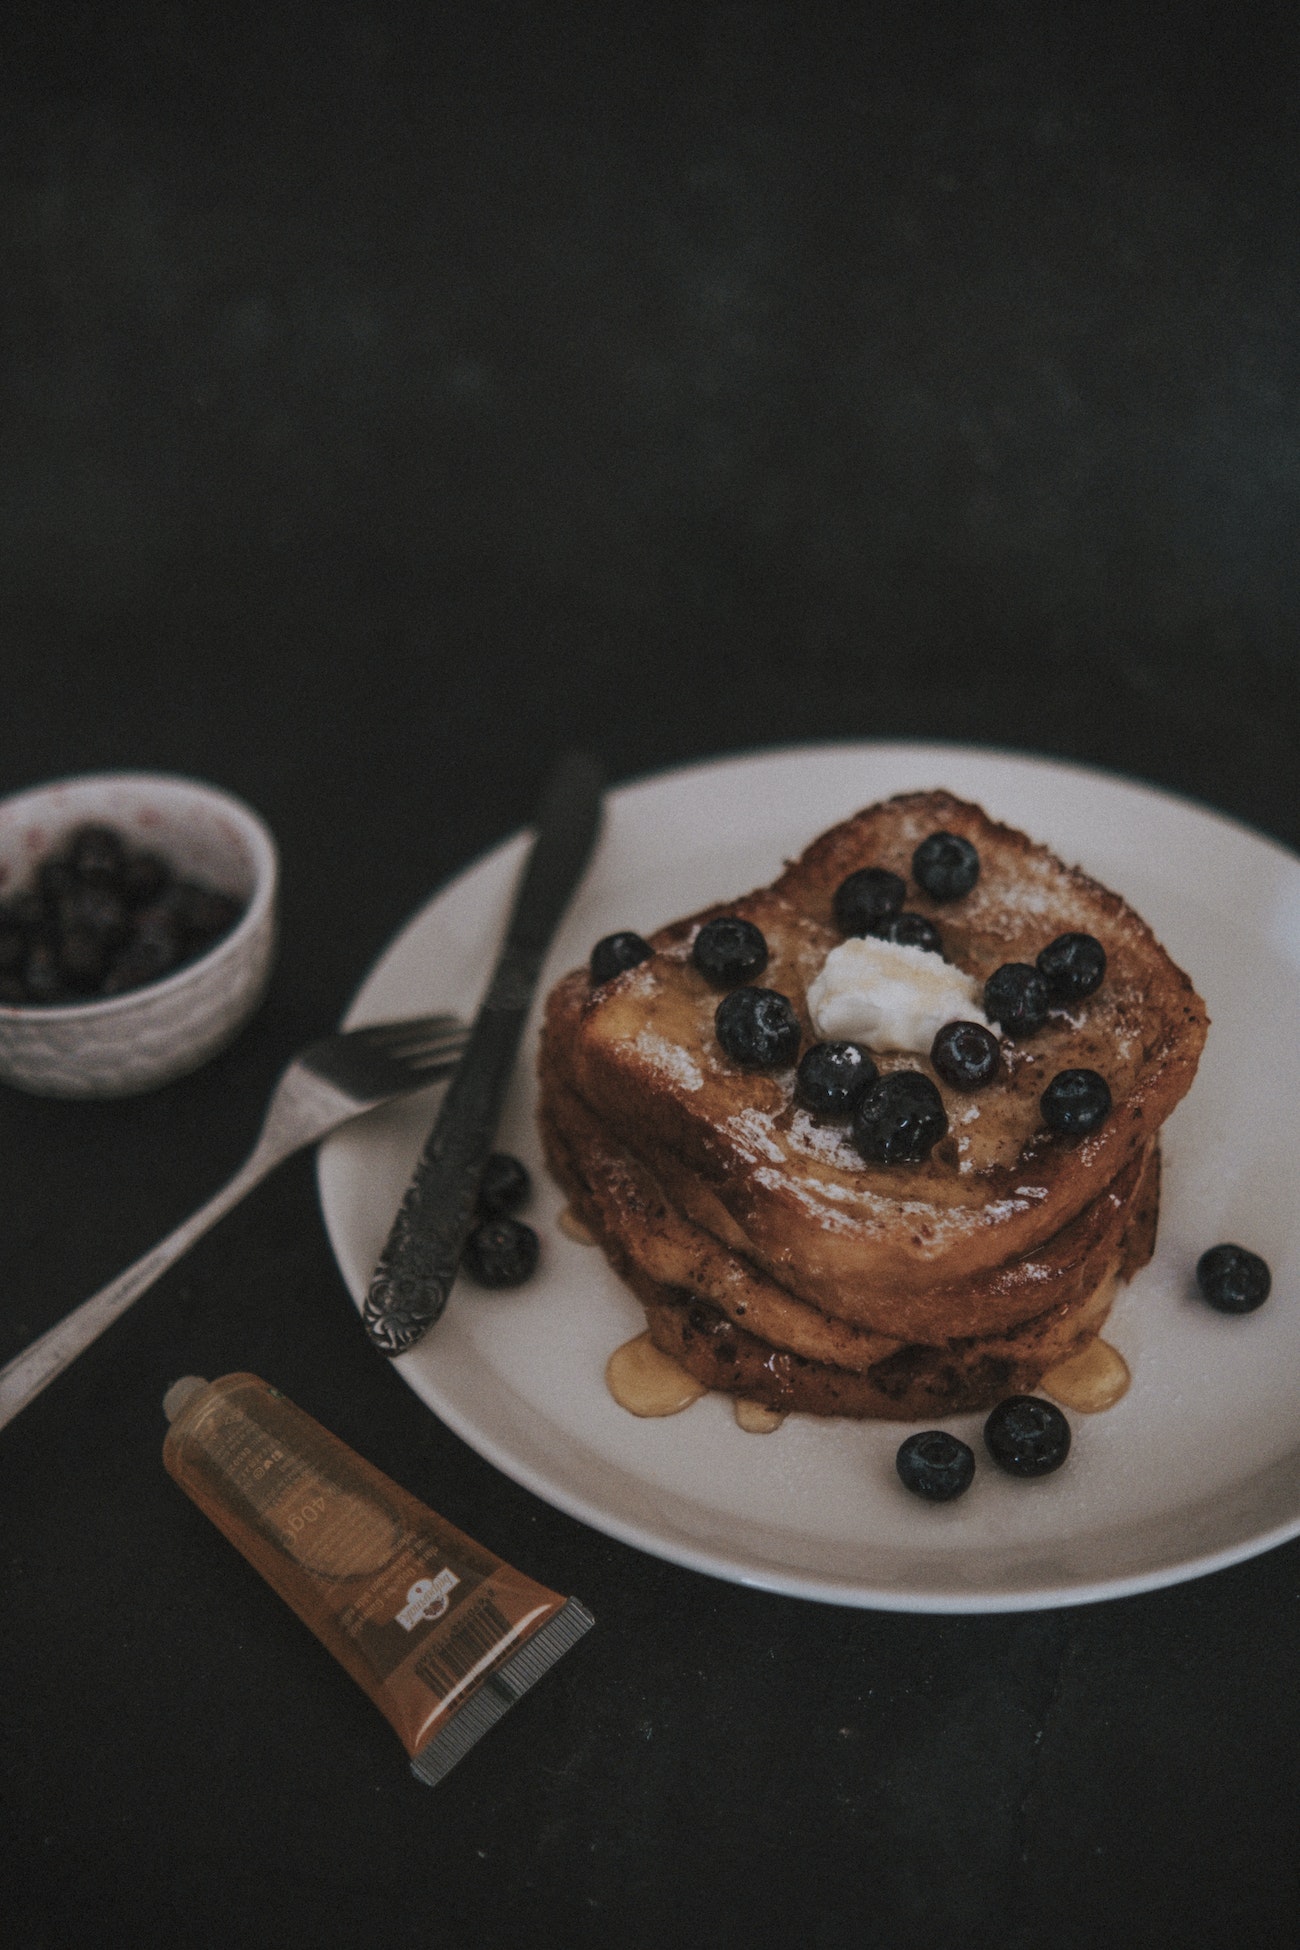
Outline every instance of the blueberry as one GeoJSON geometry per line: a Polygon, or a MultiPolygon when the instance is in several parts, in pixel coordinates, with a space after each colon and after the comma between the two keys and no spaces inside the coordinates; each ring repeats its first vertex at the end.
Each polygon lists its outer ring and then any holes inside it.
{"type": "Polygon", "coordinates": [[[696,968],[715,986],[730,987],[751,982],[766,969],[768,958],[767,943],[760,929],[752,923],[738,916],[726,915],[717,917],[703,925],[696,936],[692,949],[692,960],[696,968]]]}
{"type": "Polygon", "coordinates": [[[831,1041],[813,1044],[799,1061],[794,1092],[796,1102],[813,1113],[828,1117],[847,1117],[852,1114],[865,1090],[877,1079],[877,1067],[868,1054],[854,1043],[842,1041],[831,1041]]]}
{"type": "Polygon", "coordinates": [[[125,942],[128,932],[127,913],[119,896],[108,887],[97,884],[77,885],[60,898],[57,910],[57,927],[62,937],[74,932],[84,932],[100,942],[106,954],[125,942]]]}
{"type": "Polygon", "coordinates": [[[1049,994],[1046,979],[1037,969],[1027,964],[1014,962],[1001,965],[989,978],[985,985],[983,996],[983,1012],[1011,1037],[1030,1035],[1041,1027],[1048,1014],[1049,994]]]}
{"type": "Polygon", "coordinates": [[[855,1144],[869,1162],[888,1165],[921,1163],[947,1131],[948,1123],[941,1096],[933,1082],[920,1071],[898,1070],[880,1077],[866,1092],[857,1110],[852,1133],[855,1144]]]}
{"type": "Polygon", "coordinates": [[[43,861],[37,872],[37,888],[47,916],[55,916],[63,898],[77,890],[80,885],[67,860],[56,856],[43,861]]]}
{"type": "Polygon", "coordinates": [[[626,970],[642,963],[652,955],[653,951],[648,943],[635,932],[623,931],[608,935],[596,943],[590,956],[590,980],[594,986],[601,986],[626,970]]]}
{"type": "Polygon", "coordinates": [[[187,951],[195,954],[203,952],[231,929],[243,911],[241,903],[233,897],[190,881],[179,881],[169,893],[168,900],[184,938],[187,951]]]}
{"type": "Polygon", "coordinates": [[[797,1060],[801,1028],[792,1006],[785,996],[770,989],[747,986],[734,989],[719,1005],[715,1014],[715,1033],[725,1053],[741,1067],[766,1070],[787,1067],[797,1060]]]}
{"type": "Polygon", "coordinates": [[[84,824],[73,833],[67,849],[67,860],[73,874],[81,883],[115,890],[119,887],[126,858],[126,848],[120,835],[113,828],[100,824],[84,824]]]}
{"type": "Polygon", "coordinates": [[[937,1034],[931,1048],[931,1062],[942,1079],[957,1089],[974,1091],[987,1085],[999,1069],[1000,1056],[997,1038],[981,1024],[958,1020],[944,1025],[937,1034]]]}
{"type": "Polygon", "coordinates": [[[46,942],[37,941],[30,949],[23,973],[28,999],[34,1003],[50,1005],[64,1002],[69,999],[65,985],[59,969],[55,950],[46,942]]]}
{"type": "Polygon", "coordinates": [[[1070,1425],[1060,1409],[1046,1399],[1025,1395],[1017,1395],[1004,1400],[989,1414],[984,1427],[984,1441],[991,1457],[1006,1472],[1022,1478],[1035,1478],[1051,1473],[1065,1462],[1071,1443],[1070,1425]]]}
{"type": "Polygon", "coordinates": [[[501,1216],[515,1212],[526,1201],[531,1189],[530,1175],[522,1162],[510,1154],[492,1153],[487,1160],[480,1179],[477,1200],[477,1210],[483,1216],[501,1216]]]}
{"type": "Polygon", "coordinates": [[[835,892],[833,905],[836,924],[845,936],[864,936],[876,933],[901,910],[906,892],[906,882],[898,875],[883,868],[867,867],[850,874],[835,892]]]}
{"type": "Polygon", "coordinates": [[[1235,1244],[1225,1243],[1208,1249],[1198,1260],[1196,1271],[1197,1284],[1204,1299],[1218,1311],[1234,1314],[1252,1312],[1264,1303],[1271,1291],[1271,1274],[1267,1263],[1258,1255],[1235,1244]]]}
{"type": "Polygon", "coordinates": [[[539,1237],[530,1226],[512,1217],[494,1216],[483,1221],[471,1232],[462,1253],[462,1267],[481,1286],[498,1289],[521,1285],[531,1277],[537,1266],[539,1254],[539,1237]]]}
{"type": "Polygon", "coordinates": [[[929,836],[915,850],[912,861],[913,878],[927,895],[939,902],[955,900],[969,894],[976,882],[981,868],[977,850],[967,839],[941,830],[929,836]]]}
{"type": "Polygon", "coordinates": [[[15,914],[6,909],[0,912],[0,972],[11,974],[20,968],[28,952],[28,934],[26,928],[15,914]]]}
{"type": "Polygon", "coordinates": [[[935,923],[918,913],[905,911],[898,914],[877,931],[883,938],[901,945],[913,946],[943,956],[942,936],[935,923]]]}
{"type": "Polygon", "coordinates": [[[58,971],[65,984],[71,989],[89,993],[98,988],[104,976],[107,958],[106,946],[102,938],[85,928],[71,928],[63,931],[59,937],[56,951],[58,971]]]}
{"type": "Polygon", "coordinates": [[[914,1434],[902,1443],[896,1454],[896,1469],[901,1481],[907,1489],[931,1502],[945,1502],[960,1496],[969,1488],[974,1476],[975,1458],[969,1446],[947,1432],[933,1430],[914,1434]]]}
{"type": "Polygon", "coordinates": [[[1069,932],[1058,937],[1040,952],[1036,959],[1037,967],[1045,979],[1052,997],[1064,1001],[1081,999],[1098,990],[1105,975],[1107,960],[1104,948],[1095,937],[1083,932],[1069,932]]]}
{"type": "Polygon", "coordinates": [[[1112,1107],[1111,1093],[1104,1079],[1094,1070],[1081,1068],[1062,1071],[1052,1079],[1040,1100],[1041,1112],[1050,1130],[1062,1136],[1085,1136],[1100,1128],[1109,1115],[1112,1107]]]}
{"type": "Polygon", "coordinates": [[[171,880],[171,870],[166,861],[156,854],[147,851],[129,853],[123,868],[119,892],[128,905],[134,907],[153,902],[164,892],[171,880]]]}

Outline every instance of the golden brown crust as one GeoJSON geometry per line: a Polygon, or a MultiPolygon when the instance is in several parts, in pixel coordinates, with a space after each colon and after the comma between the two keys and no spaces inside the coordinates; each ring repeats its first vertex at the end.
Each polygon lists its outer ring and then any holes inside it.
{"type": "MultiPolygon", "coordinates": [[[[910,794],[869,809],[822,836],[768,888],[710,912],[742,912],[763,928],[772,956],[763,982],[790,996],[810,1041],[806,987],[837,937],[830,924],[834,888],[857,866],[879,864],[907,875],[916,843],[939,827],[973,839],[983,863],[977,888],[961,902],[937,905],[909,883],[908,907],[937,921],[950,959],[981,981],[1004,960],[1032,961],[1047,941],[1072,928],[1095,933],[1108,951],[1108,977],[1095,997],[1055,1012],[1038,1035],[1008,1046],[1002,1078],[972,1098],[939,1085],[950,1114],[951,1134],[922,1167],[867,1166],[840,1135],[792,1107],[790,1076],[742,1073],[719,1051],[711,1025],[718,998],[690,964],[689,949],[700,915],[659,932],[652,959],[591,994],[580,970],[553,996],[545,1034],[564,1048],[569,1081],[603,1126],[657,1175],[692,1219],[820,1311],[870,1331],[926,1332],[929,1296],[985,1282],[990,1310],[971,1319],[972,1332],[1016,1319],[1020,1301],[993,1298],[1007,1265],[1035,1252],[1098,1199],[1154,1134],[1191,1082],[1206,1030],[1204,1006],[1143,922],[1120,899],[1031,841],[947,793],[910,794]],[[1038,1100],[1054,1073],[1073,1066],[1099,1069],[1110,1085],[1115,1107],[1102,1131],[1073,1144],[1048,1134],[1038,1100]]],[[[884,1056],[881,1067],[929,1068],[925,1058],[884,1056]]]]}
{"type": "Polygon", "coordinates": [[[1023,1332],[1024,1323],[1034,1323],[1041,1336],[1060,1330],[1054,1358],[1061,1358],[1074,1333],[1069,1319],[1128,1257],[1133,1205],[1142,1183],[1154,1176],[1154,1146],[1130,1159],[1110,1188],[1051,1241],[991,1276],[978,1276],[965,1288],[937,1290],[929,1296],[905,1296],[893,1316],[870,1327],[851,1324],[806,1303],[684,1211],[664,1173],[653,1172],[609,1134],[565,1082],[553,1049],[542,1071],[541,1129],[552,1168],[582,1207],[584,1222],[660,1285],[687,1289],[772,1346],[860,1370],[910,1341],[944,1347],[955,1338],[1023,1332]]]}

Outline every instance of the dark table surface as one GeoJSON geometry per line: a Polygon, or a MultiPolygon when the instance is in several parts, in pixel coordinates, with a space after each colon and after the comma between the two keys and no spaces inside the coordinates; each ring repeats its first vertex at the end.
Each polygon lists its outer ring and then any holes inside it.
{"type": "MultiPolygon", "coordinates": [[[[0,479],[0,788],[114,766],[191,772],[244,794],[270,821],[284,853],[284,943],[265,1006],[231,1048],[193,1077],[130,1102],[74,1105],[0,1091],[0,1359],[137,1256],[235,1167],[289,1053],[336,1020],[393,931],[443,880],[528,820],[547,763],[573,740],[599,746],[615,778],[763,745],[842,738],[939,737],[1064,756],[1160,782],[1298,844],[1296,625],[1300,617],[1300,381],[1292,29],[1125,9],[942,5],[903,25],[879,11],[732,6],[45,6],[10,0],[0,32],[4,278],[0,479]]],[[[201,1946],[801,1941],[829,1945],[1300,1941],[1295,1848],[1300,1544],[1152,1596],[1022,1615],[915,1617],[796,1602],[682,1570],[586,1529],[507,1480],[442,1427],[360,1336],[301,1157],[259,1190],[1,1438],[5,1938],[18,1950],[123,1942],[201,1946]],[[159,1396],[175,1374],[253,1369],[502,1556],[589,1603],[599,1627],[435,1792],[417,1786],[379,1715],[163,1474],[159,1396]]]]}

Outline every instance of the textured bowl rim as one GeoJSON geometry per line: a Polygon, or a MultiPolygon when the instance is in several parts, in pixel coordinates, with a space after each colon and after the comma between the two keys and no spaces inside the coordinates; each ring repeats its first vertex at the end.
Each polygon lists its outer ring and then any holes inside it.
{"type": "Polygon", "coordinates": [[[101,1020],[136,1009],[156,997],[175,993],[217,961],[238,948],[264,924],[276,898],[279,870],[278,849],[268,825],[248,804],[223,788],[187,775],[121,770],[68,776],[20,789],[0,798],[0,819],[14,805],[77,787],[134,787],[142,791],[180,788],[206,801],[234,821],[248,844],[253,864],[253,885],[245,911],[235,926],[202,954],[166,976],[116,996],[62,1004],[0,1004],[0,1022],[16,1025],[36,1022],[73,1024],[87,1020],[101,1020]]]}

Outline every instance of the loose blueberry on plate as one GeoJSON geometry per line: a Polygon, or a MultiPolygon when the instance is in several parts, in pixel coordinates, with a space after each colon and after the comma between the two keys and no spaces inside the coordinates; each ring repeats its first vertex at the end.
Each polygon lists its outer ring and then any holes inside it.
{"type": "Polygon", "coordinates": [[[650,957],[653,951],[647,942],[635,932],[621,931],[604,937],[596,943],[591,953],[589,970],[592,986],[601,986],[629,968],[639,965],[650,957]]]}
{"type": "Polygon", "coordinates": [[[1036,1478],[1053,1472],[1065,1462],[1071,1445],[1070,1425],[1060,1410],[1048,1400],[1020,1394],[1004,1400],[989,1414],[984,1427],[984,1441],[991,1457],[1006,1472],[1022,1478],[1036,1478]]]}
{"type": "Polygon", "coordinates": [[[483,1217],[508,1215],[518,1210],[526,1200],[531,1189],[530,1175],[522,1162],[510,1154],[492,1153],[487,1160],[480,1179],[476,1208],[483,1217]]]}
{"type": "Polygon", "coordinates": [[[1027,964],[1014,962],[1001,965],[989,978],[984,987],[983,1006],[985,1015],[998,1024],[1009,1037],[1029,1036],[1040,1028],[1047,1017],[1050,998],[1046,980],[1037,969],[1027,964]]]}
{"type": "Polygon", "coordinates": [[[941,1078],[955,1088],[966,1091],[982,1088],[990,1082],[999,1069],[1000,1057],[998,1041],[991,1031],[980,1024],[958,1020],[944,1025],[937,1034],[931,1047],[931,1062],[941,1078]]]}
{"type": "Polygon", "coordinates": [[[973,1481],[976,1460],[970,1447],[945,1431],[932,1430],[913,1435],[902,1443],[896,1455],[896,1469],[901,1481],[907,1489],[931,1502],[946,1502],[963,1494],[973,1481]]]}
{"type": "Polygon", "coordinates": [[[512,1217],[496,1216],[483,1221],[470,1233],[462,1254],[462,1266],[477,1283],[487,1288],[500,1289],[521,1285],[531,1277],[537,1266],[539,1255],[539,1237],[530,1226],[512,1217]]]}
{"type": "Polygon", "coordinates": [[[1196,1271],[1197,1284],[1204,1299],[1219,1312],[1242,1314],[1254,1311],[1268,1298],[1271,1288],[1271,1271],[1262,1257],[1236,1244],[1224,1243],[1208,1249],[1198,1260],[1196,1271]]]}
{"type": "Polygon", "coordinates": [[[845,936],[866,936],[876,934],[901,910],[906,892],[906,883],[899,875],[883,868],[867,867],[850,874],[839,886],[834,896],[833,905],[837,926],[845,936]]]}
{"type": "Polygon", "coordinates": [[[980,871],[979,855],[974,845],[962,837],[943,830],[929,836],[915,850],[912,862],[913,877],[924,892],[937,902],[951,901],[963,897],[973,889],[980,871]]]}
{"type": "Polygon", "coordinates": [[[1041,1096],[1040,1106],[1045,1122],[1055,1134],[1070,1137],[1086,1136],[1104,1124],[1112,1108],[1111,1092],[1105,1080],[1096,1071],[1086,1068],[1063,1070],[1053,1078],[1041,1096]]]}
{"type": "Polygon", "coordinates": [[[751,922],[737,916],[719,916],[703,925],[696,936],[692,949],[692,960],[696,968],[715,986],[728,987],[750,983],[767,967],[768,947],[761,930],[751,922]]]}
{"type": "Polygon", "coordinates": [[[1098,990],[1105,975],[1107,960],[1104,948],[1096,938],[1084,932],[1070,932],[1057,937],[1036,956],[1036,966],[1046,981],[1052,997],[1062,1001],[1082,999],[1098,990]]]}
{"type": "Polygon", "coordinates": [[[743,1068],[769,1070],[787,1067],[796,1062],[801,1034],[799,1021],[789,1000],[779,992],[759,987],[746,986],[735,989],[720,1003],[715,1014],[715,1032],[723,1051],[743,1068]]]}
{"type": "Polygon", "coordinates": [[[943,956],[943,945],[941,933],[933,921],[915,912],[903,911],[877,931],[883,938],[900,945],[912,946],[943,956]]]}
{"type": "Polygon", "coordinates": [[[865,1091],[877,1078],[876,1064],[860,1046],[847,1041],[828,1041],[812,1045],[799,1062],[794,1093],[797,1104],[817,1115],[831,1118],[851,1116],[865,1091]]]}
{"type": "Polygon", "coordinates": [[[933,1082],[921,1072],[901,1070],[882,1075],[866,1092],[855,1115],[852,1133],[854,1143],[868,1162],[887,1165],[923,1163],[936,1143],[947,1134],[948,1122],[941,1096],[933,1082]]]}

